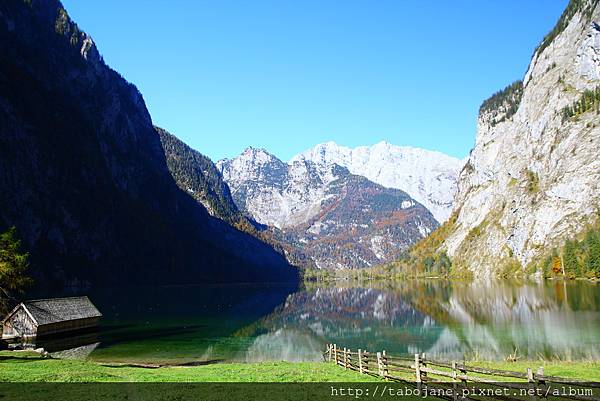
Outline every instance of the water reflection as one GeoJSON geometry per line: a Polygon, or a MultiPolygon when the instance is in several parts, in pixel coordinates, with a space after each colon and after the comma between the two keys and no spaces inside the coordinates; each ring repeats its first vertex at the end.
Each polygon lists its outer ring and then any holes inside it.
{"type": "Polygon", "coordinates": [[[177,364],[206,363],[226,360],[249,362],[268,360],[304,361],[320,359],[326,344],[331,342],[346,347],[386,351],[392,354],[412,354],[423,351],[431,356],[446,359],[477,358],[501,360],[514,353],[521,358],[600,359],[600,286],[588,282],[504,283],[426,281],[408,281],[392,283],[350,283],[304,289],[275,286],[233,286],[154,288],[131,292],[94,294],[92,299],[104,314],[99,334],[80,343],[46,344],[47,350],[59,357],[89,358],[101,361],[145,362],[177,364]]]}
{"type": "Polygon", "coordinates": [[[600,293],[597,285],[585,282],[569,283],[456,283],[431,281],[427,282],[406,282],[389,285],[374,284],[353,286],[310,289],[290,295],[282,309],[262,320],[256,327],[268,333],[258,336],[249,352],[252,360],[260,359],[261,344],[269,343],[263,359],[296,359],[300,356],[305,359],[319,359],[319,354],[314,347],[322,350],[328,341],[349,347],[376,350],[385,349],[388,353],[405,354],[424,352],[437,358],[450,359],[475,358],[504,359],[511,354],[523,358],[600,359],[600,293]]]}

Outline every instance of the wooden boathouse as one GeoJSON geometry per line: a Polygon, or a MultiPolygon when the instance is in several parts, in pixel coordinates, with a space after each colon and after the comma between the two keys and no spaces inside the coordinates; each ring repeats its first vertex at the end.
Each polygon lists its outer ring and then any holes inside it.
{"type": "Polygon", "coordinates": [[[57,298],[25,301],[16,306],[2,321],[2,339],[22,339],[27,340],[50,335],[86,329],[96,326],[102,315],[87,296],[79,297],[57,298]]]}

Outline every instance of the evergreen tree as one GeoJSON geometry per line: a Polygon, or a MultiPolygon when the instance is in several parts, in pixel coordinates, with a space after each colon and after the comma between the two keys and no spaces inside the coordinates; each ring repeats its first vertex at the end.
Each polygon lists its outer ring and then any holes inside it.
{"type": "Polygon", "coordinates": [[[542,262],[541,266],[541,270],[543,274],[544,277],[550,277],[552,272],[552,263],[553,259],[552,256],[547,256],[542,262]]]}
{"type": "Polygon", "coordinates": [[[0,312],[6,313],[16,294],[21,293],[33,281],[25,274],[28,267],[28,254],[20,252],[21,243],[16,234],[16,229],[13,227],[7,231],[0,234],[0,312]]]}
{"type": "Polygon", "coordinates": [[[585,241],[587,249],[587,255],[585,264],[587,272],[595,274],[598,277],[600,277],[600,242],[599,233],[591,230],[587,233],[585,241]]]}
{"type": "Polygon", "coordinates": [[[581,275],[582,271],[581,271],[577,257],[577,241],[567,240],[564,247],[563,252],[563,259],[565,274],[571,277],[575,277],[581,275]]]}
{"type": "Polygon", "coordinates": [[[446,253],[447,252],[442,252],[437,256],[436,263],[436,270],[439,274],[446,275],[450,272],[451,266],[452,264],[450,259],[446,253]]]}

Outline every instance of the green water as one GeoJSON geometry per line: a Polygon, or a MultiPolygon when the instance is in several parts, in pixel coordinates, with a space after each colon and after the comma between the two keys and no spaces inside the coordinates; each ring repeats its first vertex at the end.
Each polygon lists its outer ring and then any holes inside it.
{"type": "Polygon", "coordinates": [[[210,361],[319,360],[327,342],[341,346],[379,351],[384,349],[390,354],[409,354],[424,352],[433,357],[448,359],[475,358],[503,360],[511,353],[523,358],[600,359],[600,286],[589,282],[497,283],[430,281],[409,281],[389,284],[377,283],[352,284],[348,283],[298,290],[275,285],[191,287],[167,287],[123,292],[107,290],[91,296],[104,315],[99,334],[83,339],[84,345],[58,355],[101,361],[183,363],[194,361],[210,361]]]}

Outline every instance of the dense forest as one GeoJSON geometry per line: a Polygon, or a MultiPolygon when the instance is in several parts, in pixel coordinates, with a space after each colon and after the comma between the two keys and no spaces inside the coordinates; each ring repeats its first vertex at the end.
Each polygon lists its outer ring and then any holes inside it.
{"type": "Polygon", "coordinates": [[[532,264],[529,268],[530,271],[535,270],[539,271],[546,277],[564,276],[570,278],[600,278],[600,224],[587,229],[577,238],[573,238],[566,241],[562,246],[555,248],[539,261],[532,264]]]}
{"type": "Polygon", "coordinates": [[[479,111],[480,115],[486,113],[493,113],[500,116],[499,120],[496,117],[492,118],[491,123],[492,126],[508,119],[514,115],[518,109],[523,93],[523,82],[520,80],[514,82],[503,89],[495,93],[489,98],[484,101],[480,107],[479,111]]]}
{"type": "MultiPolygon", "coordinates": [[[[327,280],[337,276],[350,277],[357,279],[381,279],[429,277],[467,278],[471,277],[471,273],[459,264],[455,264],[441,247],[448,234],[452,229],[456,221],[457,216],[455,212],[448,221],[428,236],[414,245],[397,260],[391,263],[375,266],[370,268],[339,271],[323,271],[309,270],[305,272],[304,277],[306,281],[327,280]]],[[[545,278],[562,278],[573,279],[577,278],[600,279],[600,222],[584,230],[577,238],[568,239],[560,246],[548,251],[546,255],[533,261],[525,267],[512,259],[513,263],[506,267],[502,273],[507,278],[521,277],[538,274],[545,278]]]]}
{"type": "Polygon", "coordinates": [[[164,151],[168,169],[179,187],[188,193],[206,208],[212,215],[220,218],[234,225],[239,224],[243,217],[242,213],[238,210],[231,196],[229,188],[213,163],[209,158],[191,148],[166,130],[159,127],[155,127],[158,134],[164,151]]]}
{"type": "Polygon", "coordinates": [[[563,108],[563,117],[565,120],[574,117],[578,116],[588,111],[593,110],[598,114],[600,113],[600,85],[593,90],[586,90],[581,94],[580,98],[571,105],[563,108]]]}
{"type": "Polygon", "coordinates": [[[540,54],[547,47],[548,47],[557,36],[564,31],[572,18],[577,12],[582,11],[587,18],[590,18],[593,11],[599,0],[594,0],[586,7],[587,0],[570,0],[567,6],[563,12],[554,28],[545,36],[539,46],[536,48],[535,53],[540,54]]]}

